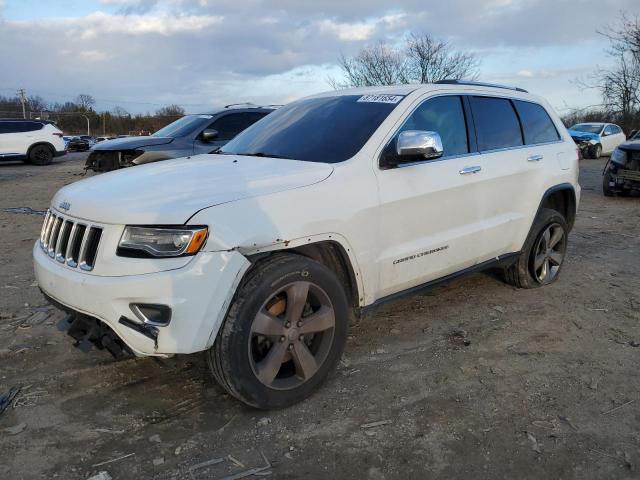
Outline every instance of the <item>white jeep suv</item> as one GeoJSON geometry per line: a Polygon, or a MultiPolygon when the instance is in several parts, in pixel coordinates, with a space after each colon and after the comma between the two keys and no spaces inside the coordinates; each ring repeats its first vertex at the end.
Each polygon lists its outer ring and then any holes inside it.
{"type": "Polygon", "coordinates": [[[62,132],[52,122],[35,120],[23,120],[13,119],[11,120],[0,120],[0,160],[20,160],[37,165],[49,165],[54,157],[64,155],[66,151],[62,132]]]}
{"type": "Polygon", "coordinates": [[[76,346],[106,348],[116,356],[128,354],[164,356],[205,351],[215,379],[232,395],[258,408],[282,407],[301,400],[317,388],[338,362],[345,344],[349,318],[367,308],[469,272],[499,266],[504,268],[506,281],[521,288],[541,287],[558,279],[580,195],[577,148],[558,117],[544,100],[514,88],[453,81],[447,83],[368,88],[329,92],[293,102],[262,119],[212,155],[201,155],[113,172],[67,185],[56,194],[33,251],[37,281],[46,296],[70,314],[60,326],[76,339],[76,346]]]}

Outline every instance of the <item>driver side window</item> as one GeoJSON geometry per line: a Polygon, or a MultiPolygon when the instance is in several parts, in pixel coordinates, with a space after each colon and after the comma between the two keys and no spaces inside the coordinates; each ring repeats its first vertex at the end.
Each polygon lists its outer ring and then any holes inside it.
{"type": "Polygon", "coordinates": [[[612,125],[607,125],[604,130],[604,134],[607,135],[611,135],[615,133],[614,129],[612,125]]]}
{"type": "Polygon", "coordinates": [[[211,123],[207,129],[214,129],[218,131],[218,137],[214,140],[230,140],[233,138],[248,126],[244,120],[242,114],[227,114],[211,123]]]}
{"type": "Polygon", "coordinates": [[[459,155],[469,153],[469,146],[463,104],[460,96],[440,96],[425,101],[413,112],[400,129],[398,133],[408,130],[436,131],[441,137],[444,153],[443,157],[459,155]]]}

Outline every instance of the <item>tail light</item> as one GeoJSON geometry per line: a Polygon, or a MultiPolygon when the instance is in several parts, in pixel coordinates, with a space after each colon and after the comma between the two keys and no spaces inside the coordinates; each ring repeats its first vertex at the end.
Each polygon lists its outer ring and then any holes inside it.
{"type": "Polygon", "coordinates": [[[53,132],[52,134],[57,137],[61,138],[65,135],[63,133],[59,132],[53,132]]]}

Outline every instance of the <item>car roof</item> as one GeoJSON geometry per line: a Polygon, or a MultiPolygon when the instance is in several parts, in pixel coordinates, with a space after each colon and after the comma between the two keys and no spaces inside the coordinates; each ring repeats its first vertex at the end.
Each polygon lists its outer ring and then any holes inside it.
{"type": "Polygon", "coordinates": [[[50,124],[54,122],[52,121],[45,120],[29,119],[20,119],[4,118],[0,118],[0,122],[24,122],[37,123],[50,124]]]}
{"type": "Polygon", "coordinates": [[[415,92],[427,93],[431,92],[444,91],[448,93],[453,91],[460,94],[486,94],[505,97],[519,98],[539,102],[546,103],[543,99],[520,88],[512,86],[485,83],[480,82],[450,80],[437,83],[415,84],[404,84],[388,86],[376,86],[358,87],[339,90],[326,91],[307,98],[315,98],[345,95],[393,95],[408,96],[415,92]]]}

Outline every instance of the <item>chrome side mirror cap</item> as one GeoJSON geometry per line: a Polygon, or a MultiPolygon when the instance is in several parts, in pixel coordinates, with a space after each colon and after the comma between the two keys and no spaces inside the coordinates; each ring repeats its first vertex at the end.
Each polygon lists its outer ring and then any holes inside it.
{"type": "Polygon", "coordinates": [[[211,141],[215,139],[219,136],[219,132],[217,130],[213,129],[206,129],[202,132],[201,137],[201,139],[206,142],[207,142],[211,141]]]}
{"type": "Polygon", "coordinates": [[[399,133],[396,144],[396,153],[399,159],[407,158],[407,161],[415,161],[416,156],[423,159],[433,159],[441,157],[444,152],[440,135],[434,131],[409,130],[399,133]]]}

